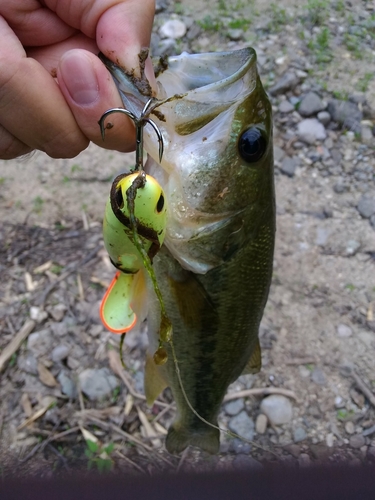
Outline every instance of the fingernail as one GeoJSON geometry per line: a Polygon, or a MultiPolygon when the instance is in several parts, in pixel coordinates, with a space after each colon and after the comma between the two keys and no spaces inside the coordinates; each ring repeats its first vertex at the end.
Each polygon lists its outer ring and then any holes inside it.
{"type": "Polygon", "coordinates": [[[62,56],[59,66],[64,84],[74,102],[79,105],[87,105],[91,104],[97,100],[99,96],[99,86],[95,71],[88,55],[79,50],[71,50],[62,56]]]}

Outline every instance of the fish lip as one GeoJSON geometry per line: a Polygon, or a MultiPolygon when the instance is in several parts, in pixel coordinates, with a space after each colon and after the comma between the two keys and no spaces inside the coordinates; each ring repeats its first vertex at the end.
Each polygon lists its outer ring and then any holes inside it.
{"type": "MultiPolygon", "coordinates": [[[[223,78],[218,78],[208,83],[198,84],[188,89],[188,93],[192,92],[199,93],[204,90],[209,91],[230,85],[244,76],[252,66],[256,66],[257,57],[255,50],[251,47],[245,47],[245,48],[233,51],[192,54],[184,52],[178,56],[170,57],[168,61],[168,69],[172,70],[186,58],[190,68],[194,62],[203,65],[202,71],[207,70],[214,67],[229,75],[223,78]],[[237,65],[238,69],[234,70],[237,65]]],[[[151,97],[143,95],[135,85],[130,81],[129,76],[124,69],[113,62],[100,52],[98,56],[111,74],[119,92],[125,108],[138,116],[144,105],[151,97]]],[[[163,81],[163,72],[158,79],[159,83],[163,81]]],[[[215,76],[220,76],[218,71],[215,76]]],[[[212,72],[212,76],[216,73],[212,72]]]]}

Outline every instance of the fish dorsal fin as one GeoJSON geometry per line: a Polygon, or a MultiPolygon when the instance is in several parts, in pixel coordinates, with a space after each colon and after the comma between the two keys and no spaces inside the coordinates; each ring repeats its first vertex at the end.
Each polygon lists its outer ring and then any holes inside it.
{"type": "Polygon", "coordinates": [[[258,338],[249,360],[246,365],[242,373],[243,374],[254,374],[258,373],[261,369],[262,362],[261,357],[261,349],[259,341],[259,339],[258,338]]]}
{"type": "Polygon", "coordinates": [[[155,363],[152,356],[148,353],[146,356],[145,369],[145,376],[144,385],[147,405],[151,407],[155,400],[168,385],[166,381],[161,372],[161,370],[155,363]]]}

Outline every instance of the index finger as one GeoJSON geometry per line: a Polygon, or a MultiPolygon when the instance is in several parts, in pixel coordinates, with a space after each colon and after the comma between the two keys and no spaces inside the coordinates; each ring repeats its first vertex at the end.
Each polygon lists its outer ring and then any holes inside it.
{"type": "MultiPolygon", "coordinates": [[[[95,0],[45,0],[46,5],[52,10],[64,21],[69,25],[78,29],[90,38],[95,39],[98,47],[106,56],[114,62],[130,70],[134,69],[137,74],[139,67],[138,55],[143,47],[149,47],[155,8],[155,0],[103,0],[99,2],[95,0]]],[[[146,74],[152,86],[155,82],[151,61],[146,66],[146,74]]]]}

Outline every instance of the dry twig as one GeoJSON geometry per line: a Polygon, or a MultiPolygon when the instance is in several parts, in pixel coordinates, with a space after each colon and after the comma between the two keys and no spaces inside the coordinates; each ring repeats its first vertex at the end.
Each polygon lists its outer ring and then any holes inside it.
{"type": "Polygon", "coordinates": [[[371,390],[359,376],[354,370],[351,373],[351,375],[354,380],[357,387],[364,395],[375,408],[375,396],[371,390]]]}
{"type": "Polygon", "coordinates": [[[11,341],[3,350],[0,356],[0,372],[3,370],[6,363],[19,348],[24,340],[25,340],[35,327],[36,323],[34,320],[27,320],[21,329],[11,341]]]}
{"type": "Polygon", "coordinates": [[[25,458],[21,459],[19,463],[22,464],[26,462],[31,458],[40,450],[44,449],[47,445],[53,441],[60,439],[65,436],[76,432],[80,430],[79,426],[77,426],[72,428],[52,436],[48,438],[44,441],[36,445],[25,458]]]}
{"type": "Polygon", "coordinates": [[[228,394],[224,397],[224,402],[226,402],[235,399],[251,396],[267,396],[272,394],[276,394],[291,398],[297,401],[297,398],[294,392],[290,390],[280,388],[272,387],[265,388],[257,388],[240,391],[234,393],[228,394]]]}

